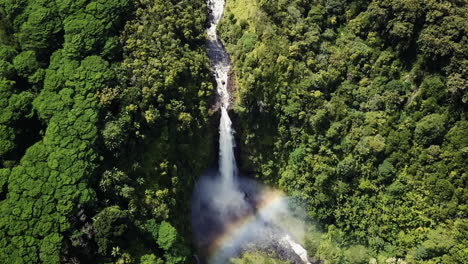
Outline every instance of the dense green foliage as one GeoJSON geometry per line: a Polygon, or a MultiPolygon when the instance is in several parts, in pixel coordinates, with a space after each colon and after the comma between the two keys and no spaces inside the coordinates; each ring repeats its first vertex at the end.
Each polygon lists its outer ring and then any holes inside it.
{"type": "Polygon", "coordinates": [[[63,49],[57,49],[61,38],[73,38],[73,33],[63,32],[73,17],[86,13],[90,15],[89,21],[108,25],[99,32],[104,39],[113,34],[111,28],[116,27],[119,21],[119,12],[115,12],[116,19],[93,16],[90,7],[105,4],[106,10],[118,6],[123,7],[129,4],[125,1],[110,2],[106,1],[81,2],[73,13],[69,8],[77,3],[57,1],[2,1],[0,5],[3,22],[2,53],[2,64],[7,66],[2,75],[2,133],[9,135],[1,139],[9,142],[2,145],[2,194],[4,198],[0,203],[0,262],[5,263],[60,263],[66,235],[73,229],[69,218],[79,205],[86,205],[94,201],[95,193],[87,184],[98,166],[95,146],[98,138],[98,118],[100,109],[95,94],[112,83],[116,76],[107,61],[100,57],[102,48],[97,46],[98,40],[90,37],[87,41],[97,45],[87,53],[71,53],[76,49],[78,44],[64,45],[63,49]],[[15,138],[24,139],[32,133],[35,140],[25,153],[14,153],[15,138]],[[38,138],[42,124],[46,127],[42,132],[42,139],[38,138]],[[28,122],[21,131],[19,122],[28,122]]]}
{"type": "Polygon", "coordinates": [[[232,259],[230,262],[233,264],[284,264],[288,263],[288,262],[275,259],[263,253],[257,252],[248,252],[243,254],[241,258],[236,259],[232,259]]]}
{"type": "Polygon", "coordinates": [[[128,255],[134,260],[142,258],[147,262],[163,260],[167,263],[181,263],[191,260],[189,248],[191,242],[189,233],[190,197],[196,179],[213,160],[215,132],[209,113],[209,103],[213,94],[209,65],[205,50],[205,37],[206,7],[204,1],[182,1],[173,4],[167,1],[137,1],[135,5],[135,18],[127,21],[120,40],[123,44],[123,60],[115,69],[120,84],[101,90],[97,95],[104,109],[102,129],[103,157],[102,176],[99,184],[99,195],[102,207],[113,208],[117,206],[124,212],[129,222],[128,231],[108,238],[109,232],[103,229],[104,237],[97,239],[101,256],[118,259],[128,255]],[[119,248],[119,253],[112,254],[113,248],[119,248]]]}
{"type": "Polygon", "coordinates": [[[235,113],[243,168],[264,181],[276,185],[303,200],[312,219],[319,220],[327,231],[326,239],[317,246],[318,256],[330,263],[368,263],[368,255],[406,258],[410,262],[427,263],[467,263],[467,257],[467,157],[467,122],[468,12],[466,1],[372,0],[288,0],[282,1],[230,0],[220,30],[233,61],[237,84],[235,113]]]}
{"type": "Polygon", "coordinates": [[[182,263],[189,259],[188,210],[191,190],[195,179],[212,160],[213,140],[209,107],[213,90],[204,43],[206,8],[204,1],[129,1],[125,0],[35,1],[5,1],[0,1],[0,253],[0,263],[118,262],[167,263],[182,263]]]}

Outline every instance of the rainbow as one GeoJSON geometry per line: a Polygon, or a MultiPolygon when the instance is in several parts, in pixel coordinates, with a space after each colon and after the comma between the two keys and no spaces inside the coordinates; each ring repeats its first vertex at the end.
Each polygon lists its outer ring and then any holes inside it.
{"type": "Polygon", "coordinates": [[[214,240],[208,250],[208,263],[212,264],[216,264],[220,263],[223,257],[223,252],[233,246],[239,244],[246,233],[254,227],[259,215],[266,215],[272,212],[280,206],[285,196],[282,192],[275,190],[268,190],[263,193],[260,201],[256,204],[257,212],[247,214],[226,226],[224,232],[214,240]]]}

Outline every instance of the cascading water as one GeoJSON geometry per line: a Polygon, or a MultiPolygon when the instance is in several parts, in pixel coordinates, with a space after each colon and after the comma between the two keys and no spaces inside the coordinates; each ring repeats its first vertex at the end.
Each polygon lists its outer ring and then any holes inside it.
{"type": "Polygon", "coordinates": [[[209,15],[210,23],[208,30],[208,53],[212,66],[217,84],[217,91],[218,93],[221,111],[221,116],[219,129],[220,135],[219,141],[220,149],[220,157],[219,166],[220,173],[224,181],[228,184],[232,183],[233,177],[237,174],[236,163],[234,153],[234,142],[232,123],[227,112],[230,104],[230,95],[228,89],[228,78],[231,67],[230,59],[222,43],[217,34],[217,26],[222,16],[225,2],[224,0],[208,0],[208,7],[210,11],[209,15]]]}
{"type": "Polygon", "coordinates": [[[292,214],[286,208],[285,198],[281,193],[262,186],[255,181],[239,177],[234,152],[235,143],[233,126],[228,113],[231,101],[229,90],[229,75],[231,68],[231,63],[228,55],[222,43],[217,34],[217,26],[223,14],[225,0],[207,0],[209,12],[209,20],[207,50],[211,63],[212,70],[216,80],[219,104],[221,113],[219,129],[219,167],[218,174],[208,171],[197,183],[192,200],[192,225],[197,245],[204,260],[211,264],[227,263],[230,257],[234,257],[246,250],[254,249],[268,251],[274,250],[287,259],[297,263],[309,263],[306,250],[299,244],[295,242],[288,229],[288,223],[284,221],[293,219],[292,214]]]}

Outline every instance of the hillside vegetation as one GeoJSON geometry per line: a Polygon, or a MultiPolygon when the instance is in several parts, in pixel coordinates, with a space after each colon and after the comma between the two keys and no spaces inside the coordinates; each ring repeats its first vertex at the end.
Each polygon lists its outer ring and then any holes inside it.
{"type": "Polygon", "coordinates": [[[206,7],[204,1],[171,1],[85,0],[78,1],[28,0],[12,1],[0,1],[0,263],[182,263],[190,261],[189,209],[192,187],[196,178],[213,160],[214,129],[209,113],[213,90],[205,48],[206,7]]]}
{"type": "Polygon", "coordinates": [[[237,83],[235,115],[243,169],[250,172],[263,181],[280,187],[304,203],[308,214],[325,233],[321,238],[311,240],[308,249],[327,263],[368,263],[370,255],[383,260],[389,257],[405,258],[412,263],[467,263],[467,193],[468,123],[467,119],[468,56],[468,8],[465,1],[371,0],[346,1],[342,0],[269,0],[232,0],[227,2],[227,7],[220,31],[232,59],[237,83]]]}

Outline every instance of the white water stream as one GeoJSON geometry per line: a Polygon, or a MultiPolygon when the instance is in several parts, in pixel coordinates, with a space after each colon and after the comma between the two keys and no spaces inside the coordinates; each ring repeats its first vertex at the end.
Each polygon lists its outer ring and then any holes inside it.
{"type": "Polygon", "coordinates": [[[222,43],[217,34],[217,26],[222,16],[225,4],[224,0],[208,0],[208,7],[210,11],[210,24],[208,30],[208,53],[217,84],[217,90],[221,106],[221,116],[219,129],[220,135],[219,141],[220,151],[220,159],[219,163],[221,175],[226,184],[230,185],[237,173],[236,163],[234,153],[234,147],[235,143],[233,133],[232,124],[227,111],[229,107],[231,98],[228,89],[229,74],[231,67],[230,59],[222,43]]]}
{"type": "MultiPolygon", "coordinates": [[[[215,76],[219,98],[221,116],[219,130],[220,135],[219,138],[219,170],[223,184],[222,189],[226,190],[226,194],[233,193],[238,193],[238,190],[233,190],[233,188],[237,188],[234,182],[237,176],[237,167],[234,152],[235,143],[234,136],[234,131],[232,127],[232,123],[229,117],[228,112],[231,100],[228,87],[229,75],[231,68],[231,64],[229,56],[217,34],[217,26],[222,17],[224,10],[225,0],[207,0],[209,12],[209,18],[210,24],[207,30],[208,38],[207,49],[211,64],[212,70],[215,76]]],[[[280,240],[287,243],[292,249],[301,259],[305,263],[309,263],[307,256],[307,252],[301,245],[297,243],[287,234],[280,240]]]]}

